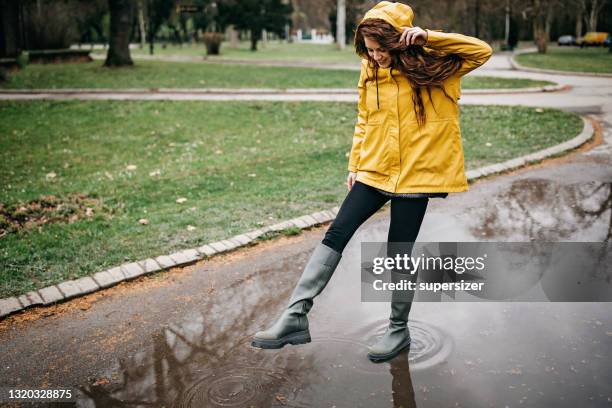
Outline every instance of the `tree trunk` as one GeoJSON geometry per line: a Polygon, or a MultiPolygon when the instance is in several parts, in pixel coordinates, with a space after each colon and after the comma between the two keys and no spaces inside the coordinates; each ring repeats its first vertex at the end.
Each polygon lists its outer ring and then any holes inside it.
{"type": "Polygon", "coordinates": [[[554,12],[557,5],[555,0],[531,0],[531,6],[533,13],[533,36],[539,53],[546,54],[549,37],[550,29],[554,12]]]}
{"type": "Polygon", "coordinates": [[[346,45],[346,30],[345,32],[346,24],[346,0],[337,0],[337,7],[336,30],[336,35],[337,45],[338,49],[343,50],[346,45]]]}
{"type": "Polygon", "coordinates": [[[597,31],[597,23],[599,11],[600,11],[605,1],[599,2],[599,0],[592,0],[591,2],[591,6],[589,15],[588,20],[588,30],[586,31],[590,31],[594,32],[597,31]]]}
{"type": "Polygon", "coordinates": [[[550,33],[553,19],[554,15],[554,9],[551,4],[551,6],[547,8],[547,10],[545,20],[545,40],[547,44],[550,39],[550,33]]]}
{"type": "Polygon", "coordinates": [[[479,32],[480,24],[480,0],[475,0],[474,11],[474,36],[478,38],[480,36],[479,32]]]}
{"type": "Polygon", "coordinates": [[[535,17],[533,23],[533,33],[538,52],[543,54],[546,53],[548,40],[546,33],[546,28],[544,23],[541,18],[535,17]]]}
{"type": "Polygon", "coordinates": [[[104,66],[119,66],[134,65],[130,55],[129,44],[133,11],[132,1],[128,0],[109,0],[110,20],[110,29],[109,48],[104,66]]]}
{"type": "Polygon", "coordinates": [[[230,46],[233,48],[238,48],[239,44],[238,32],[236,30],[233,25],[230,25],[227,29],[228,36],[230,39],[230,46]]]}
{"type": "Polygon", "coordinates": [[[584,17],[582,13],[578,13],[576,16],[575,35],[576,39],[577,39],[582,36],[583,17],[584,17]]]}
{"type": "Polygon", "coordinates": [[[504,44],[505,42],[507,48],[510,49],[509,39],[510,37],[510,0],[506,0],[505,11],[505,27],[504,44]]]}
{"type": "Polygon", "coordinates": [[[257,51],[258,33],[260,33],[260,31],[256,29],[251,29],[250,36],[251,47],[250,50],[253,51],[257,51]]]}
{"type": "Polygon", "coordinates": [[[140,48],[142,49],[145,47],[146,41],[145,20],[144,17],[144,7],[143,0],[139,0],[138,5],[138,18],[139,22],[140,42],[140,48]]]}

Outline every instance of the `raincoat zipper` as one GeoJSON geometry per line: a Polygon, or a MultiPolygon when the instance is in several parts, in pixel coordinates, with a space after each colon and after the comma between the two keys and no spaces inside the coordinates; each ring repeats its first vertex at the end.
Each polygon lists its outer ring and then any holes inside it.
{"type": "Polygon", "coordinates": [[[395,185],[394,192],[396,192],[398,188],[399,179],[399,175],[401,175],[402,166],[401,164],[401,144],[400,131],[401,127],[399,113],[399,85],[394,77],[392,72],[394,68],[391,68],[389,73],[394,82],[396,86],[397,91],[396,96],[396,112],[398,128],[398,147],[400,150],[398,153],[399,159],[399,171],[397,179],[395,185]]]}

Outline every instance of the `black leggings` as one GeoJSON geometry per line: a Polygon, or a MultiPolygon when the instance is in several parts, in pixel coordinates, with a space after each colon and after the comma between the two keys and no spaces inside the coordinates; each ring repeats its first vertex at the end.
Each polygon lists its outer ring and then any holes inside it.
{"type": "Polygon", "coordinates": [[[391,200],[391,218],[388,236],[388,242],[415,242],[427,208],[429,198],[397,198],[384,195],[372,187],[356,181],[343,202],[335,219],[327,231],[322,243],[338,252],[342,253],[350,239],[359,227],[388,201],[391,200]]]}

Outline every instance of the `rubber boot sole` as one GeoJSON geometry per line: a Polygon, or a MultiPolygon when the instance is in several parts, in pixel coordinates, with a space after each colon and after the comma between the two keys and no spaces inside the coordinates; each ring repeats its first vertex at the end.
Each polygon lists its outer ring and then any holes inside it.
{"type": "Polygon", "coordinates": [[[308,330],[305,330],[292,333],[278,339],[262,339],[254,338],[250,346],[265,349],[278,349],[283,347],[288,344],[295,345],[305,344],[311,342],[311,338],[310,334],[308,330]]]}
{"type": "Polygon", "coordinates": [[[386,361],[391,359],[398,355],[402,351],[408,347],[411,343],[411,339],[406,339],[397,347],[389,353],[383,354],[372,354],[368,353],[368,358],[373,362],[377,363],[386,361]]]}

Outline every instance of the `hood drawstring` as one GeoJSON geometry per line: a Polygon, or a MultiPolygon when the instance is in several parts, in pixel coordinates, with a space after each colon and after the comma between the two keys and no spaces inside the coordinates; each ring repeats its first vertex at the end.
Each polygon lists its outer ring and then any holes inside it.
{"type": "Polygon", "coordinates": [[[378,80],[378,66],[376,66],[375,74],[376,86],[377,105],[377,109],[380,109],[379,101],[379,97],[378,80]]]}

